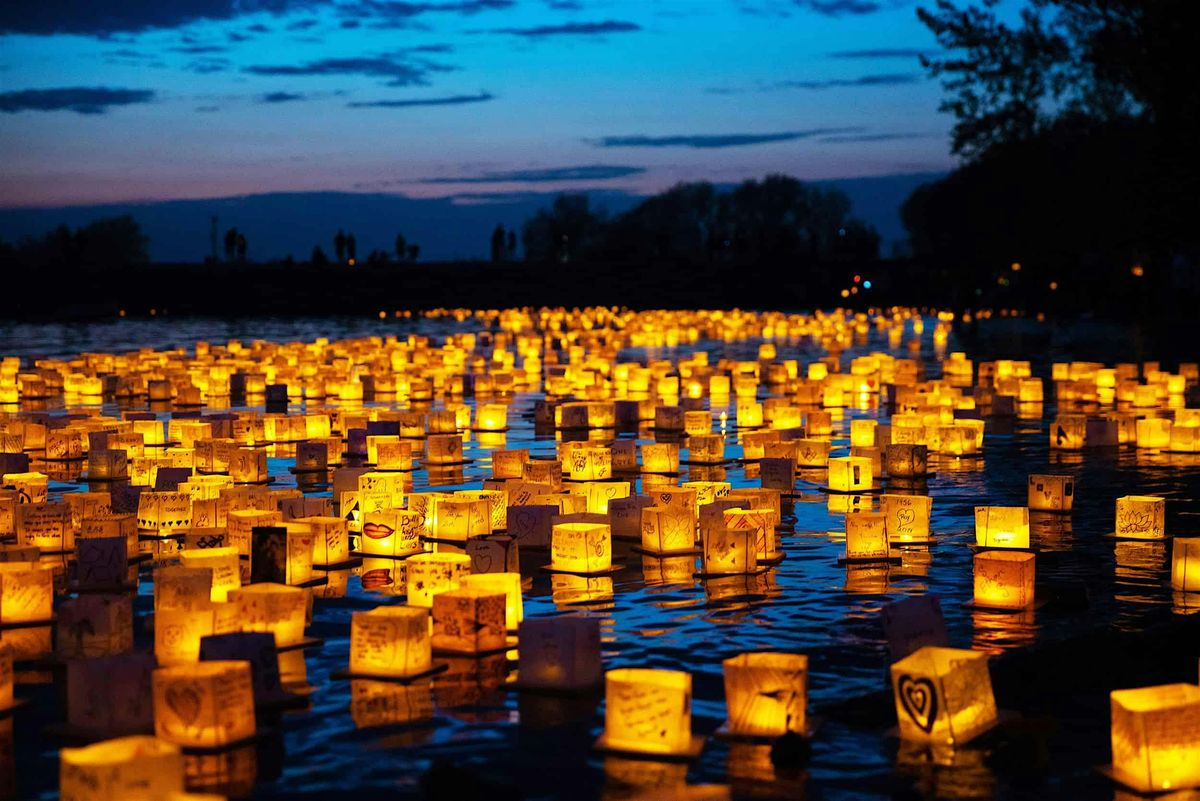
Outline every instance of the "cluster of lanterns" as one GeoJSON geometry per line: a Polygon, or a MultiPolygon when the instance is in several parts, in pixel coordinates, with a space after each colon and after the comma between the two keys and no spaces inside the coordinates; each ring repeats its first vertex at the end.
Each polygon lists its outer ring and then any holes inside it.
{"type": "MultiPolygon", "coordinates": [[[[795,315],[741,312],[631,312],[593,309],[477,312],[475,332],[304,343],[197,343],[194,349],[85,354],[72,360],[0,361],[0,403],[14,404],[0,421],[0,611],[0,626],[45,633],[0,646],[0,708],[14,704],[12,665],[50,649],[67,664],[68,700],[106,686],[144,700],[103,709],[68,702],[68,725],[100,742],[60,754],[63,799],[183,798],[187,758],[238,747],[258,737],[255,708],[287,698],[280,675],[304,673],[303,650],[323,645],[306,633],[316,601],[344,596],[351,572],[381,605],[349,616],[347,669],[355,721],[413,722],[433,715],[421,682],[448,669],[446,659],[518,655],[518,691],[605,694],[604,729],[596,747],[618,754],[690,759],[704,747],[691,722],[692,676],[684,671],[603,666],[597,617],[524,617],[523,598],[532,574],[549,576],[553,600],[565,608],[605,604],[613,595],[614,540],[641,554],[646,581],[734,579],[733,593],[748,593],[783,556],[784,521],[800,485],[827,494],[830,511],[843,513],[847,589],[858,573],[926,552],[937,540],[927,476],[980,461],[987,418],[1040,417],[1046,392],[1027,361],[970,362],[962,352],[946,355],[940,380],[922,380],[919,361],[876,351],[843,364],[839,351],[879,331],[894,350],[926,324],[915,312],[795,315]],[[619,361],[620,349],[682,346],[759,339],[757,360],[711,359],[703,349],[674,360],[619,361]],[[539,391],[532,422],[555,438],[552,454],[508,447],[512,393],[539,391]],[[145,561],[153,563],[153,653],[134,651],[132,599],[145,561]],[[492,473],[478,488],[414,491],[414,470],[427,471],[431,486],[463,484],[464,441],[484,447],[492,473]],[[778,358],[777,341],[814,340],[830,354],[810,363],[778,358]],[[869,408],[884,399],[890,420],[846,419],[846,408],[869,408]],[[286,459],[296,486],[281,487],[267,456],[286,459]],[[103,402],[114,397],[150,407],[110,417],[103,402]],[[749,486],[728,482],[724,466],[739,457],[749,486]],[[83,480],[90,491],[64,491],[59,483],[83,480]],[[619,436],[649,428],[654,442],[619,436]],[[49,412],[61,400],[73,413],[49,412]]],[[[1199,376],[1194,364],[1166,374],[1158,365],[1054,364],[1052,378],[1059,414],[1050,424],[1051,449],[1134,446],[1139,449],[1200,452],[1200,414],[1182,401],[1199,376]]],[[[892,654],[891,683],[901,739],[953,748],[968,743],[1000,722],[984,654],[939,641],[892,654]]],[[[1200,687],[1180,684],[1112,692],[1112,772],[1121,783],[1144,792],[1200,786],[1200,735],[1181,723],[1200,715],[1200,687]]],[[[1067,515],[1077,496],[1073,475],[1029,475],[1027,505],[975,507],[973,605],[985,610],[1026,611],[1037,603],[1031,515],[1067,515]]],[[[727,716],[721,735],[753,741],[808,734],[808,660],[804,654],[751,650],[722,660],[727,716]]],[[[1114,538],[1165,540],[1164,498],[1129,496],[1116,499],[1114,538]]],[[[1178,593],[1200,592],[1200,538],[1175,538],[1170,582],[1178,593]]],[[[940,315],[932,332],[935,346],[945,347],[952,317],[940,315]]]]}

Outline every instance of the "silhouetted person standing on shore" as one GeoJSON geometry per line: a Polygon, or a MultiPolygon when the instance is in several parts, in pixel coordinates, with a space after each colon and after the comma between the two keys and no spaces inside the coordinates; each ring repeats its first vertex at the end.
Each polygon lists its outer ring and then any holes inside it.
{"type": "Polygon", "coordinates": [[[334,239],[335,253],[337,261],[340,263],[345,260],[346,248],[346,236],[343,231],[339,229],[334,239]]]}
{"type": "Polygon", "coordinates": [[[346,254],[349,262],[353,264],[356,260],[356,241],[355,237],[352,233],[347,235],[345,240],[346,254]]]}

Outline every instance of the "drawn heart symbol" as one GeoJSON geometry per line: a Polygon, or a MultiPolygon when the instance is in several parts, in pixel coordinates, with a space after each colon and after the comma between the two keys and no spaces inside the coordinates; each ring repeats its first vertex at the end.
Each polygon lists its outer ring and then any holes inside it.
{"type": "Polygon", "coordinates": [[[490,573],[492,565],[492,553],[484,551],[475,554],[473,573],[490,573]]]}
{"type": "Polygon", "coordinates": [[[198,688],[190,683],[182,685],[173,685],[166,690],[165,699],[168,705],[186,727],[192,726],[199,716],[201,704],[201,695],[198,688]]]}
{"type": "Polygon", "coordinates": [[[916,724],[926,733],[930,733],[935,723],[938,711],[936,691],[931,680],[927,678],[916,679],[907,675],[902,675],[899,681],[899,691],[901,703],[905,711],[916,724]]]}
{"type": "Polygon", "coordinates": [[[908,509],[900,509],[897,513],[897,520],[902,527],[908,527],[915,521],[915,511],[908,509]]]}

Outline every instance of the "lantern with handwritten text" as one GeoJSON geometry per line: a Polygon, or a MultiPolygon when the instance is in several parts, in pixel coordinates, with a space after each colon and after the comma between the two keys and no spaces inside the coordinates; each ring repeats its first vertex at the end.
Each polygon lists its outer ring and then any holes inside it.
{"type": "Polygon", "coordinates": [[[680,671],[624,668],[607,671],[605,675],[606,693],[605,725],[602,743],[608,749],[654,755],[685,755],[692,746],[691,723],[692,678],[689,673],[680,671]]]}
{"type": "Polygon", "coordinates": [[[975,511],[976,546],[991,548],[1029,548],[1030,539],[1028,507],[976,506],[975,511]]]}
{"type": "Polygon", "coordinates": [[[60,777],[59,798],[63,801],[144,801],[184,797],[184,759],[179,746],[151,736],[135,735],[98,742],[80,748],[63,748],[60,753],[60,777]]]}
{"type": "Polygon", "coordinates": [[[1073,509],[1074,493],[1074,478],[1070,476],[1032,474],[1028,480],[1028,508],[1033,511],[1063,513],[1069,512],[1073,509]]]}
{"type": "Polygon", "coordinates": [[[224,746],[254,737],[256,731],[254,702],[250,663],[246,661],[215,660],[160,668],[153,673],[155,732],[160,739],[185,747],[210,748],[224,746]]]}
{"type": "Polygon", "coordinates": [[[438,593],[459,588],[463,577],[469,574],[471,561],[465,554],[447,553],[424,553],[413,556],[406,562],[407,576],[407,604],[431,609],[434,598],[438,593]]]}
{"type": "Polygon", "coordinates": [[[351,623],[350,672],[354,674],[399,678],[411,677],[431,669],[431,643],[428,611],[409,606],[381,606],[369,611],[353,613],[351,623]]]}
{"type": "Polygon", "coordinates": [[[19,562],[0,563],[0,623],[6,624],[50,621],[52,614],[54,573],[52,569],[39,566],[35,563],[19,562]]]}
{"type": "Polygon", "coordinates": [[[664,554],[691,550],[695,547],[696,533],[695,519],[689,509],[678,507],[651,506],[641,509],[641,547],[648,552],[656,554],[664,554]]]}
{"type": "Polygon", "coordinates": [[[983,608],[1014,610],[1026,609],[1034,604],[1035,557],[1033,553],[990,550],[974,554],[974,604],[983,608]]]}
{"type": "Polygon", "coordinates": [[[612,567],[611,529],[609,525],[597,523],[562,523],[553,525],[551,540],[551,568],[558,571],[584,573],[604,572],[612,567]]]}
{"type": "Polygon", "coordinates": [[[378,511],[367,512],[364,517],[359,547],[362,554],[389,556],[406,556],[422,552],[423,547],[420,539],[424,531],[425,516],[419,512],[410,510],[389,508],[378,511]]]}
{"type": "Polygon", "coordinates": [[[432,640],[433,648],[456,653],[474,654],[504,648],[507,642],[506,638],[505,595],[503,591],[463,586],[457,589],[439,593],[433,597],[432,611],[433,627],[432,640]]]}
{"type": "Polygon", "coordinates": [[[526,687],[551,691],[579,691],[596,687],[600,683],[602,671],[600,628],[598,618],[568,617],[543,618],[525,619],[519,626],[520,684],[526,687]]]}
{"type": "Polygon", "coordinates": [[[885,519],[885,526],[889,542],[900,545],[907,543],[916,543],[927,542],[930,538],[930,524],[932,505],[932,498],[924,495],[907,495],[885,494],[881,498],[881,510],[885,519]]]}
{"type": "Polygon", "coordinates": [[[884,513],[866,512],[845,515],[846,559],[852,561],[861,561],[887,559],[889,555],[889,540],[886,529],[886,519],[884,513]]]}
{"type": "Polygon", "coordinates": [[[302,643],[306,619],[308,594],[306,589],[274,583],[259,583],[245,586],[230,592],[229,597],[236,611],[238,625],[242,631],[262,631],[274,633],[277,645],[282,647],[302,643]]]}
{"type": "Polygon", "coordinates": [[[1153,496],[1124,496],[1116,500],[1115,532],[1117,537],[1129,539],[1163,539],[1165,535],[1165,499],[1153,496]]]}

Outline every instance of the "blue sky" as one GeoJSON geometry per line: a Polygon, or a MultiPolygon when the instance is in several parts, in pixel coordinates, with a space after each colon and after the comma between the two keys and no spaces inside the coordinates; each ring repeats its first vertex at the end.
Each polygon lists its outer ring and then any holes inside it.
{"type": "Polygon", "coordinates": [[[935,46],[907,0],[434,0],[430,3],[371,0],[7,0],[0,11],[0,205],[10,207],[215,197],[277,191],[323,190],[395,192],[414,197],[441,197],[464,193],[606,188],[648,193],[682,180],[734,181],[780,171],[811,180],[949,169],[948,118],[936,111],[942,91],[923,75],[915,54],[935,46]]]}

